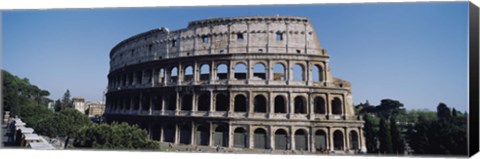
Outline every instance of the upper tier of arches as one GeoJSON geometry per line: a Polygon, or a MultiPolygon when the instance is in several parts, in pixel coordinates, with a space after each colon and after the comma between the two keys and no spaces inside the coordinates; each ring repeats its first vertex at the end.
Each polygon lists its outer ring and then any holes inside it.
{"type": "Polygon", "coordinates": [[[327,55],[326,51],[321,48],[312,25],[307,18],[301,17],[286,17],[268,16],[266,17],[253,17],[210,19],[191,22],[187,28],[173,31],[170,31],[164,27],[136,35],[121,42],[114,47],[110,53],[110,60],[111,71],[128,65],[163,59],[169,59],[183,57],[222,54],[263,53],[307,54],[327,55]]]}

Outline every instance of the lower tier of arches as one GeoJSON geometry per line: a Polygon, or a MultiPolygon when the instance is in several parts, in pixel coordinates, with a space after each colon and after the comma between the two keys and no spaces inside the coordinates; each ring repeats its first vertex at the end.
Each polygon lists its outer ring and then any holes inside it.
{"type": "Polygon", "coordinates": [[[301,123],[290,121],[280,121],[272,122],[258,121],[214,119],[198,118],[165,117],[150,116],[152,117],[129,116],[107,115],[107,122],[127,122],[130,124],[136,124],[141,128],[147,130],[150,139],[165,143],[171,143],[174,145],[193,145],[242,149],[292,150],[313,152],[324,151],[338,151],[365,152],[365,143],[362,128],[363,123],[353,122],[331,123],[301,123]]]}

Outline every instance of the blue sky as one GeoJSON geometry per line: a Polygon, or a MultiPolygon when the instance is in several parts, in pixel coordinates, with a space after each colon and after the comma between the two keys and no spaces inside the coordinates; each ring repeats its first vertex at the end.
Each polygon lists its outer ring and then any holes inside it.
{"type": "Polygon", "coordinates": [[[331,71],[333,75],[352,83],[353,100],[355,104],[369,100],[371,104],[379,104],[381,99],[388,98],[399,100],[409,109],[426,109],[435,110],[439,102],[443,102],[450,106],[462,111],[467,111],[467,67],[468,3],[464,2],[444,3],[388,3],[301,5],[207,7],[179,7],[112,9],[70,9],[2,11],[2,68],[16,75],[29,78],[31,82],[43,89],[50,91],[52,99],[59,99],[68,88],[73,96],[81,96],[90,101],[102,100],[103,92],[106,88],[109,68],[109,52],[112,47],[122,40],[139,33],[164,26],[172,30],[185,28],[189,21],[217,17],[270,15],[306,16],[310,18],[319,38],[320,45],[329,51],[331,71]]]}

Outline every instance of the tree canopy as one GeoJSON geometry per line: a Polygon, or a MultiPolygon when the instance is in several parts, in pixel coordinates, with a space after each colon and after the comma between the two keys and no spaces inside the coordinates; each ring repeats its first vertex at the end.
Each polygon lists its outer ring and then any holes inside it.
{"type": "Polygon", "coordinates": [[[80,131],[80,136],[79,141],[75,144],[80,147],[89,147],[101,149],[150,149],[152,150],[159,149],[159,144],[156,142],[149,139],[146,131],[141,129],[135,125],[129,125],[126,123],[117,123],[115,122],[109,125],[107,124],[92,124],[86,127],[83,127],[80,131]]]}

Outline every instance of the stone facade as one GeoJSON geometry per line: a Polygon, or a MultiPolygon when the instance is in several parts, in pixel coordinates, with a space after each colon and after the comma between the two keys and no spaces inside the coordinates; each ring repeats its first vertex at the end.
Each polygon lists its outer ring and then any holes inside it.
{"type": "Polygon", "coordinates": [[[187,28],[174,31],[170,31],[164,27],[136,35],[117,44],[110,52],[110,69],[105,115],[108,121],[125,121],[147,129],[151,138],[163,142],[190,145],[218,146],[241,150],[248,149],[299,150],[313,152],[321,150],[358,152],[365,151],[365,142],[362,130],[364,122],[354,113],[350,83],[332,76],[328,63],[329,56],[326,50],[320,47],[315,31],[308,18],[302,17],[269,16],[265,17],[242,17],[209,19],[190,22],[187,28]]]}

